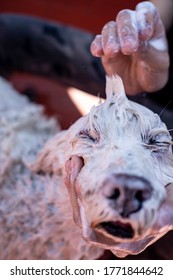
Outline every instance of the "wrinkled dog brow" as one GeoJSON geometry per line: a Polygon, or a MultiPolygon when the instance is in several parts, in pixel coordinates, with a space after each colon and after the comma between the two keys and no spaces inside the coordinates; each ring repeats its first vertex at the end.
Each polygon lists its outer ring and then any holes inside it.
{"type": "Polygon", "coordinates": [[[171,144],[171,137],[165,125],[161,120],[159,116],[143,106],[128,100],[125,94],[123,84],[119,76],[114,76],[111,78],[107,77],[106,88],[106,100],[101,104],[92,108],[89,114],[81,119],[70,128],[68,136],[70,141],[66,155],[66,158],[71,160],[75,157],[73,164],[74,171],[77,164],[77,159],[83,161],[82,167],[76,174],[77,180],[70,188],[67,183],[74,211],[74,219],[82,228],[84,237],[87,241],[107,249],[111,249],[117,256],[123,256],[126,251],[122,244],[128,244],[131,242],[137,242],[142,239],[151,234],[153,225],[156,220],[158,210],[166,198],[166,193],[165,186],[171,182],[173,178],[173,162],[171,144]]]}

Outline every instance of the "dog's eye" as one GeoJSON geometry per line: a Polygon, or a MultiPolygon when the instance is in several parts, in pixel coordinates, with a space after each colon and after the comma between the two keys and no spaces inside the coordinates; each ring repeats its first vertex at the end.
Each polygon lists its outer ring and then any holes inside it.
{"type": "Polygon", "coordinates": [[[146,141],[144,145],[148,148],[152,150],[152,152],[157,153],[161,152],[162,153],[166,152],[172,143],[171,138],[170,140],[170,135],[165,133],[160,133],[156,134],[153,134],[149,136],[147,141],[146,141]]]}
{"type": "Polygon", "coordinates": [[[160,133],[162,134],[158,134],[154,136],[151,136],[149,140],[149,145],[153,145],[162,147],[169,146],[170,146],[171,142],[171,141],[168,135],[166,134],[160,133]]]}
{"type": "Polygon", "coordinates": [[[98,141],[98,137],[96,133],[97,132],[91,132],[87,130],[81,130],[78,134],[78,136],[82,137],[80,138],[88,139],[94,142],[98,141]]]}

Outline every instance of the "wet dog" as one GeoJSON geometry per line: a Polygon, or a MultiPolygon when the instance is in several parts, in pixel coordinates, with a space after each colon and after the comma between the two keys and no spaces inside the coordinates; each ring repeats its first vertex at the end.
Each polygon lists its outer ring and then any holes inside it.
{"type": "Polygon", "coordinates": [[[103,253],[104,249],[110,249],[116,256],[123,257],[129,254],[136,254],[142,251],[172,228],[169,222],[171,215],[167,215],[172,203],[167,203],[168,197],[166,186],[173,181],[173,162],[171,137],[165,125],[157,114],[142,106],[127,99],[121,79],[116,76],[107,79],[106,92],[107,96],[104,102],[92,108],[89,114],[81,118],[71,126],[68,130],[59,132],[54,136],[56,129],[55,122],[46,120],[38,106],[31,104],[22,97],[13,92],[10,100],[6,92],[6,103],[1,103],[0,154],[1,164],[0,177],[1,187],[0,194],[1,198],[0,203],[0,259],[90,259],[97,258],[103,253]],[[158,226],[161,220],[165,220],[162,226],[158,226]]]}

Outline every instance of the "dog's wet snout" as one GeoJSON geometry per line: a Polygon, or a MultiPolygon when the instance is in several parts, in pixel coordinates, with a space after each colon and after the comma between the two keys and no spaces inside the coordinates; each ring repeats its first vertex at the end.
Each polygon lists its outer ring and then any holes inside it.
{"type": "Polygon", "coordinates": [[[152,187],[149,181],[142,177],[134,176],[135,175],[119,174],[113,174],[109,179],[105,180],[104,184],[103,185],[103,193],[105,197],[109,200],[109,203],[111,207],[118,211],[119,215],[120,213],[122,217],[127,217],[131,214],[138,211],[142,208],[144,201],[145,201],[151,198],[152,192],[152,187]]]}

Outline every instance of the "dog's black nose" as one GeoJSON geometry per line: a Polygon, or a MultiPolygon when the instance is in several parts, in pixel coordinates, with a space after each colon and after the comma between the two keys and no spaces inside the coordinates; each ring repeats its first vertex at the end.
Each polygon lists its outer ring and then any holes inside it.
{"type": "Polygon", "coordinates": [[[145,179],[145,178],[132,175],[124,174],[112,174],[103,184],[103,192],[107,199],[109,200],[111,207],[118,211],[119,215],[120,213],[122,217],[127,217],[131,214],[138,211],[142,208],[144,201],[149,200],[147,199],[151,198],[152,192],[152,187],[148,180],[145,179]]]}

